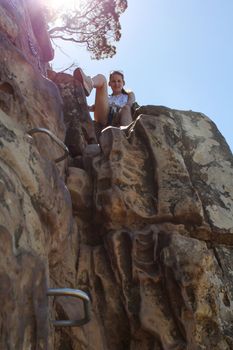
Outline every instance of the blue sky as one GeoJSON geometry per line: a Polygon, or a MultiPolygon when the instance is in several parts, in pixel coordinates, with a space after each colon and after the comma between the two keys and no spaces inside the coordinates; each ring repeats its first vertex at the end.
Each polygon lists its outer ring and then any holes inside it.
{"type": "MultiPolygon", "coordinates": [[[[233,0],[128,0],[128,9],[121,17],[122,37],[117,46],[117,53],[113,58],[98,61],[92,60],[84,47],[65,43],[59,43],[64,53],[58,48],[55,52],[55,58],[52,64],[54,70],[58,71],[64,69],[74,62],[83,68],[85,72],[91,75],[101,73],[107,76],[111,70],[119,69],[124,71],[126,83],[126,88],[134,90],[139,105],[161,105],[182,110],[191,110],[204,113],[213,120],[233,151],[233,37],[233,0]]],[[[94,92],[88,99],[88,103],[93,104],[94,92]]]]}

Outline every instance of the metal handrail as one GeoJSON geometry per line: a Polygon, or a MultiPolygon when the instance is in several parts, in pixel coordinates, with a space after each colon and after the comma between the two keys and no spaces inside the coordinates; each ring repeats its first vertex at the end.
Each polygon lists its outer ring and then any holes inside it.
{"type": "Polygon", "coordinates": [[[65,151],[64,155],[54,160],[57,163],[63,160],[69,155],[69,151],[65,144],[55,135],[49,130],[45,128],[41,128],[37,127],[39,128],[34,128],[28,131],[27,133],[31,136],[35,133],[41,132],[46,134],[49,135],[52,140],[65,151]]]}
{"type": "Polygon", "coordinates": [[[76,297],[82,300],[83,300],[84,308],[84,318],[83,318],[79,320],[53,320],[51,321],[54,326],[63,327],[68,327],[81,326],[89,322],[91,317],[90,316],[90,299],[88,295],[84,292],[80,290],[76,289],[64,288],[49,288],[47,292],[47,296],[69,296],[76,297]]]}

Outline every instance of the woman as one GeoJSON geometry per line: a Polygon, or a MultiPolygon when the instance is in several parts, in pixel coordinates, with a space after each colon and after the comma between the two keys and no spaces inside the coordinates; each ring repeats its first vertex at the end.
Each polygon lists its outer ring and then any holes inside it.
{"type": "Polygon", "coordinates": [[[98,122],[104,126],[112,125],[119,126],[126,126],[132,122],[131,108],[135,100],[135,96],[133,92],[128,92],[123,88],[125,84],[124,77],[123,73],[119,71],[114,71],[110,73],[109,79],[109,83],[107,84],[106,78],[101,74],[96,75],[92,78],[85,75],[81,68],[77,68],[73,74],[75,78],[79,80],[82,84],[84,88],[86,96],[89,96],[93,88],[96,88],[95,105],[90,107],[90,111],[94,111],[94,118],[96,122],[98,122]],[[108,97],[108,85],[112,88],[112,94],[108,97]],[[115,120],[113,122],[113,115],[115,120]]]}

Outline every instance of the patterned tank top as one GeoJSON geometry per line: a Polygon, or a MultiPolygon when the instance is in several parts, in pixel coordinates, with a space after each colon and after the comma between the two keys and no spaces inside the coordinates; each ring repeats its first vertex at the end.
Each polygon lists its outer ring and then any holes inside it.
{"type": "Polygon", "coordinates": [[[121,107],[122,107],[127,103],[128,99],[128,95],[126,94],[120,93],[122,94],[116,95],[109,95],[109,104],[112,108],[114,106],[121,107]]]}

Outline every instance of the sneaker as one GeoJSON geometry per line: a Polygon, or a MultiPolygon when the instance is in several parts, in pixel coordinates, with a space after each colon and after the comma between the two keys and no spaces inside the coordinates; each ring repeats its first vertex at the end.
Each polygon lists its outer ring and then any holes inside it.
{"type": "Polygon", "coordinates": [[[93,82],[90,76],[86,76],[82,70],[81,68],[77,68],[73,73],[74,78],[76,78],[83,86],[85,93],[86,96],[89,96],[93,88],[93,82]]]}

